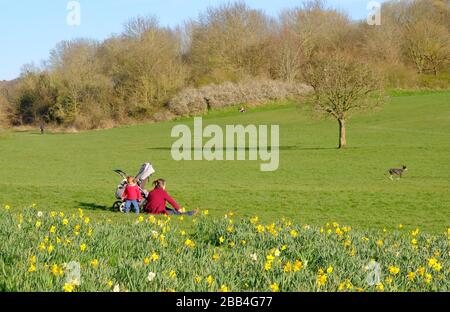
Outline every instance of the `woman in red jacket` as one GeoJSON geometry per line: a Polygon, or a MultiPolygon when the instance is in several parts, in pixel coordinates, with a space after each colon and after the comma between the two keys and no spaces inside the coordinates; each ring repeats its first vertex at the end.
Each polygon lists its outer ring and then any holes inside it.
{"type": "Polygon", "coordinates": [[[166,181],[163,179],[158,179],[153,182],[154,187],[155,186],[154,190],[149,193],[147,206],[145,208],[145,213],[155,214],[178,215],[186,215],[191,216],[197,214],[199,210],[198,209],[184,213],[180,212],[180,207],[170,196],[165,190],[166,188],[166,181]],[[167,202],[174,208],[172,209],[167,207],[165,202],[167,202]]]}

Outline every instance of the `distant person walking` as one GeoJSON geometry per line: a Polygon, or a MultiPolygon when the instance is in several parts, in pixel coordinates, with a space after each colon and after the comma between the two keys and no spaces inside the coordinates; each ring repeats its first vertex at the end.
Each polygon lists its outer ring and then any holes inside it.
{"type": "Polygon", "coordinates": [[[45,131],[45,127],[44,123],[41,123],[39,127],[40,131],[40,134],[43,135],[45,131]]]}

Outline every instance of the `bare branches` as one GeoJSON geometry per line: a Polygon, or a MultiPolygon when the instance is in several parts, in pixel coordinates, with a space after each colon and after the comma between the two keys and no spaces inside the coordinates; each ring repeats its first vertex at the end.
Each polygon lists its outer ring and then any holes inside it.
{"type": "Polygon", "coordinates": [[[345,122],[350,116],[351,111],[367,109],[378,104],[381,99],[379,94],[372,95],[372,92],[382,90],[382,84],[378,75],[366,65],[346,55],[336,53],[332,55],[323,55],[311,61],[308,66],[305,76],[306,80],[314,89],[314,100],[315,106],[327,114],[338,120],[340,125],[340,140],[339,147],[346,146],[345,129],[345,122]]]}

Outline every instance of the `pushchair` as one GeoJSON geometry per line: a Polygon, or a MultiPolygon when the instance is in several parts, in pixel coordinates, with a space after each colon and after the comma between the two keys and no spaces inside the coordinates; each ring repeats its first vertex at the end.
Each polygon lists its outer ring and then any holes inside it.
{"type": "MultiPolygon", "coordinates": [[[[140,188],[143,200],[139,203],[139,207],[142,212],[147,203],[148,192],[145,190],[145,186],[149,179],[155,172],[155,171],[151,163],[144,163],[135,178],[137,184],[140,188]]],[[[117,187],[115,194],[117,201],[113,204],[112,209],[115,211],[125,212],[125,203],[122,199],[122,196],[127,186],[127,179],[128,175],[123,171],[118,169],[113,171],[121,176],[123,180],[121,182],[117,187]]]]}

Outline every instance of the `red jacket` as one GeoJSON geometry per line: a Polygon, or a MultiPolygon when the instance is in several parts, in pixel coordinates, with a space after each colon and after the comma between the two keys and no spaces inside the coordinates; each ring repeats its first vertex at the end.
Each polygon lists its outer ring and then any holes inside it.
{"type": "Polygon", "coordinates": [[[123,199],[126,200],[136,200],[141,201],[142,199],[141,191],[139,187],[136,185],[133,186],[129,185],[128,185],[125,190],[122,196],[123,199]]]}
{"type": "Polygon", "coordinates": [[[173,207],[175,209],[178,211],[181,209],[179,205],[172,199],[166,191],[161,188],[156,188],[148,194],[148,201],[147,205],[145,209],[146,212],[152,214],[167,214],[166,207],[166,202],[169,202],[173,207]]]}

